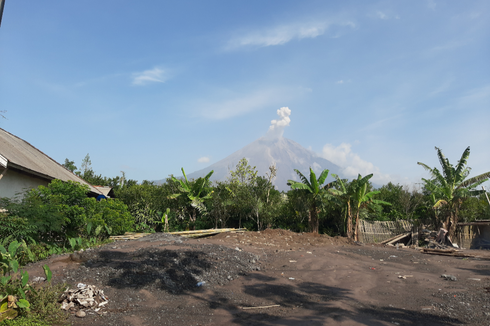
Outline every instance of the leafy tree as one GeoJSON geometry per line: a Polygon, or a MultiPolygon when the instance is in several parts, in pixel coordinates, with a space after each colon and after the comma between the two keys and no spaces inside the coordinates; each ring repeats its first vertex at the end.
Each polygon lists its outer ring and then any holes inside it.
{"type": "Polygon", "coordinates": [[[91,161],[90,156],[87,152],[87,154],[83,160],[82,159],[81,168],[81,172],[82,174],[86,174],[88,171],[92,170],[91,165],[92,164],[91,161]]]}
{"type": "Polygon", "coordinates": [[[378,189],[380,192],[377,198],[393,204],[390,206],[384,205],[382,208],[381,214],[378,218],[393,220],[402,219],[413,220],[415,216],[417,208],[422,204],[424,195],[414,188],[410,189],[409,187],[389,182],[389,183],[378,189]]]}
{"type": "Polygon", "coordinates": [[[223,182],[217,182],[214,187],[213,195],[211,201],[211,208],[210,215],[212,216],[215,228],[218,228],[218,223],[222,228],[226,227],[227,222],[230,216],[230,211],[234,202],[233,199],[233,195],[227,184],[223,182]]]}
{"type": "Polygon", "coordinates": [[[230,171],[230,175],[228,179],[229,183],[229,188],[233,197],[233,207],[236,215],[239,217],[238,226],[242,228],[242,219],[250,217],[254,214],[258,216],[259,205],[261,204],[256,194],[254,194],[253,189],[256,185],[258,172],[255,166],[250,166],[248,161],[246,158],[242,158],[235,167],[235,170],[230,171]]]}
{"type": "Polygon", "coordinates": [[[464,199],[482,194],[486,191],[482,190],[476,190],[475,188],[488,180],[490,176],[490,172],[486,172],[474,177],[467,179],[472,168],[466,166],[470,153],[470,147],[466,148],[456,166],[453,166],[438,147],[435,147],[440,164],[441,164],[442,172],[435,168],[431,168],[426,164],[419,162],[417,163],[430,173],[431,179],[423,179],[435,202],[433,206],[435,209],[444,208],[445,220],[442,225],[449,231],[450,238],[454,235],[458,221],[460,207],[464,199]]]}
{"type": "Polygon", "coordinates": [[[203,178],[201,177],[196,180],[189,181],[182,167],[182,171],[184,179],[177,179],[172,176],[172,180],[177,183],[179,192],[173,194],[169,196],[170,199],[174,199],[182,196],[185,200],[186,206],[184,209],[188,212],[189,218],[189,223],[195,223],[198,213],[204,214],[206,210],[205,201],[211,199],[213,191],[212,191],[210,178],[214,171],[212,171],[203,178]]]}
{"type": "Polygon", "coordinates": [[[76,172],[74,171],[77,170],[77,166],[76,168],[74,161],[71,161],[67,158],[66,157],[64,164],[62,164],[63,166],[72,172],[76,172]]]}
{"type": "Polygon", "coordinates": [[[324,169],[317,180],[316,176],[314,172],[310,167],[310,181],[299,171],[295,169],[302,182],[298,182],[293,180],[288,180],[288,184],[291,188],[303,193],[307,196],[309,204],[309,219],[310,231],[314,233],[319,233],[319,224],[318,215],[321,209],[324,200],[327,195],[326,187],[322,187],[322,185],[325,181],[328,175],[329,171],[324,169]]]}

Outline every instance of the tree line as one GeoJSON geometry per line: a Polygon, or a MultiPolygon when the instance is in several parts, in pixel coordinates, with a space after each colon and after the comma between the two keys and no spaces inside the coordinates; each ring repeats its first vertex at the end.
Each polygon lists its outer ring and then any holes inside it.
{"type": "Polygon", "coordinates": [[[250,230],[262,230],[266,228],[283,228],[298,232],[311,232],[345,236],[358,240],[359,220],[396,220],[403,219],[436,227],[446,227],[453,235],[458,221],[471,221],[490,218],[490,201],[485,190],[476,188],[490,178],[490,171],[468,179],[470,170],[467,163],[471,148],[466,149],[456,166],[452,165],[440,149],[435,147],[442,169],[430,167],[422,163],[417,163],[429,172],[430,178],[422,179],[418,187],[389,183],[376,189],[371,182],[372,174],[348,180],[332,174],[334,181],[325,184],[329,171],[321,171],[318,177],[311,168],[307,176],[296,170],[300,181],[289,180],[290,191],[279,192],[273,184],[277,169],[273,164],[264,176],[259,176],[257,170],[244,157],[230,172],[226,181],[210,182],[212,173],[194,180],[188,180],[183,167],[181,177],[170,176],[164,183],[157,185],[149,181],[126,180],[124,173],[119,177],[109,178],[98,175],[92,169],[89,155],[82,161],[81,170],[77,169],[73,161],[65,160],[65,166],[91,184],[113,187],[117,199],[123,202],[134,219],[133,231],[145,231],[178,230],[229,227],[245,227],[250,230]]]}

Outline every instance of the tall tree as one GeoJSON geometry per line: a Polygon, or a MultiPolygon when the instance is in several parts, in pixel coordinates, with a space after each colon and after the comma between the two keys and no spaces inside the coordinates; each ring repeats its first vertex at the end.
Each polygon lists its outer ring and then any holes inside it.
{"type": "Polygon", "coordinates": [[[453,166],[438,147],[435,147],[440,164],[441,164],[442,172],[436,168],[432,168],[425,164],[420,162],[417,163],[430,173],[431,179],[422,179],[431,190],[431,194],[435,201],[433,208],[445,208],[445,220],[442,225],[449,231],[450,238],[454,235],[458,221],[458,214],[462,201],[466,198],[473,196],[477,196],[485,192],[482,190],[476,190],[475,188],[488,180],[490,176],[490,172],[486,172],[474,177],[467,179],[472,169],[466,165],[470,154],[470,147],[468,146],[463,153],[456,166],[453,166]]]}
{"type": "Polygon", "coordinates": [[[62,164],[63,166],[72,172],[76,172],[74,171],[77,170],[77,166],[76,168],[74,161],[71,161],[67,158],[66,157],[64,164],[62,164]]]}
{"type": "Polygon", "coordinates": [[[309,219],[310,231],[314,233],[319,233],[319,224],[318,215],[320,212],[323,201],[328,194],[326,190],[327,185],[323,187],[322,186],[328,176],[329,170],[323,170],[318,179],[316,177],[315,172],[310,168],[310,181],[299,171],[295,169],[302,182],[298,182],[293,180],[288,180],[288,184],[291,188],[301,192],[308,198],[309,206],[309,219]]]}
{"type": "Polygon", "coordinates": [[[234,208],[239,218],[239,227],[242,227],[242,219],[252,216],[257,207],[260,203],[255,196],[253,189],[256,184],[258,171],[255,166],[250,166],[248,161],[246,158],[242,158],[235,167],[235,170],[230,171],[229,182],[229,188],[231,191],[234,201],[234,208]]]}

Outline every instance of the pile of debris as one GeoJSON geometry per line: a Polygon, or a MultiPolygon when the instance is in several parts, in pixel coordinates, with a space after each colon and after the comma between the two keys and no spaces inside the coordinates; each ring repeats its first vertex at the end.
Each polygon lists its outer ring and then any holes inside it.
{"type": "Polygon", "coordinates": [[[93,285],[90,285],[79,283],[76,289],[67,288],[61,296],[59,301],[61,304],[61,309],[74,313],[78,317],[85,317],[87,311],[91,310],[102,315],[101,309],[108,303],[108,298],[104,294],[102,290],[93,285]]]}
{"type": "Polygon", "coordinates": [[[442,249],[455,248],[459,248],[458,244],[453,244],[452,240],[448,235],[448,231],[441,227],[439,231],[435,231],[423,230],[421,232],[422,237],[427,244],[425,248],[434,249],[442,249]]]}

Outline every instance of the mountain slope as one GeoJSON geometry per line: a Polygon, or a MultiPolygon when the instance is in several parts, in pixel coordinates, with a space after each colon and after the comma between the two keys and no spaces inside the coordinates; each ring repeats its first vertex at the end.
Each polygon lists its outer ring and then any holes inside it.
{"type": "MultiPolygon", "coordinates": [[[[204,176],[212,170],[215,170],[211,180],[216,181],[225,181],[229,175],[229,171],[234,169],[236,165],[243,157],[247,158],[251,166],[256,166],[258,171],[258,175],[263,176],[269,171],[269,166],[275,162],[277,169],[277,176],[273,183],[278,190],[288,190],[287,180],[291,179],[299,181],[298,177],[294,170],[297,169],[308,177],[309,173],[309,167],[312,167],[317,175],[324,169],[329,169],[331,173],[339,174],[341,168],[329,161],[316,155],[315,153],[303,147],[297,143],[289,139],[282,137],[271,139],[262,137],[225,158],[205,168],[187,175],[187,177],[196,179],[204,176]]],[[[334,179],[329,175],[329,181],[334,179]]]]}

